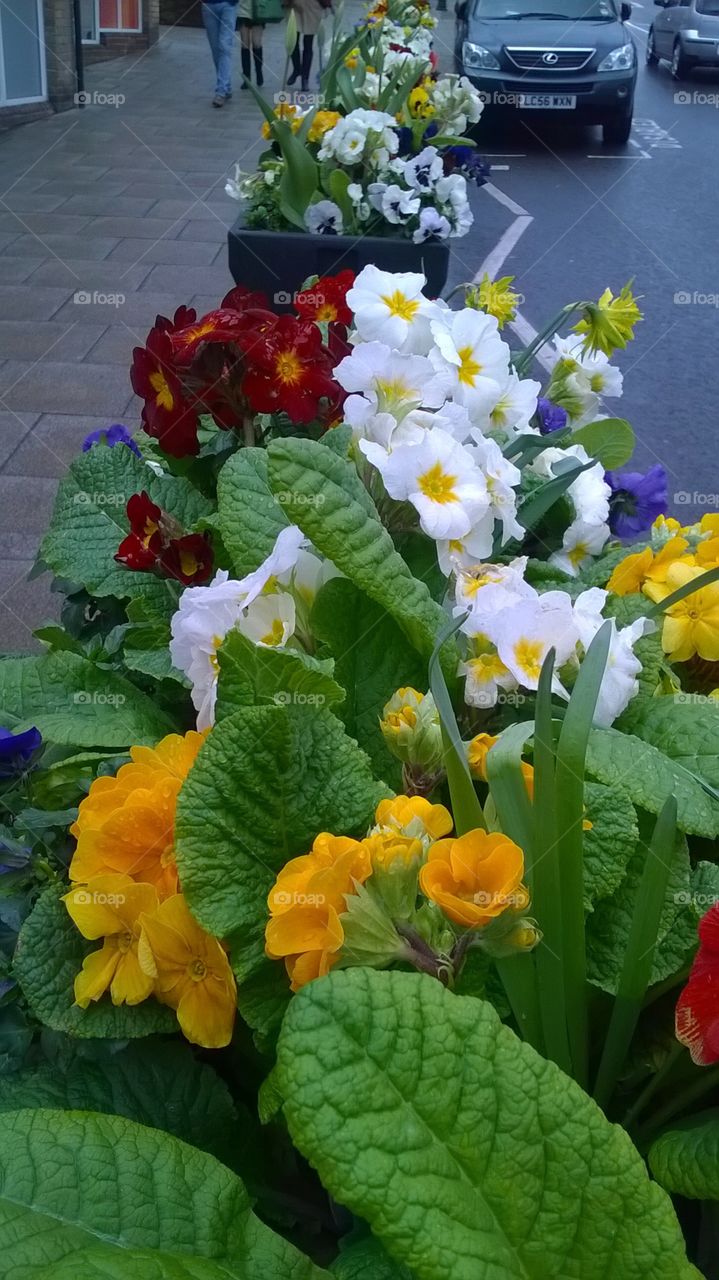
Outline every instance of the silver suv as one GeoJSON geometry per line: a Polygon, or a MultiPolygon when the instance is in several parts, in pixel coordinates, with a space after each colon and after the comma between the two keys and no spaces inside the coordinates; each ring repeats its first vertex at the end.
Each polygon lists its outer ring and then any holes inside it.
{"type": "Polygon", "coordinates": [[[670,61],[672,74],[676,80],[684,79],[693,67],[719,67],[719,0],[655,0],[655,4],[663,11],[655,17],[648,34],[646,58],[648,66],[656,66],[661,58],[670,61]]]}

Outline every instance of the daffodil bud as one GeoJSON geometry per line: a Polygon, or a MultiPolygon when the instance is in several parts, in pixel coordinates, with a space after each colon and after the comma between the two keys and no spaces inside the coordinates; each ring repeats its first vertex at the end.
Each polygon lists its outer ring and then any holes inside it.
{"type": "Polygon", "coordinates": [[[609,356],[616,349],[625,348],[634,335],[635,324],[643,318],[629,284],[625,284],[616,298],[608,287],[596,303],[588,302],[583,304],[583,318],[574,326],[575,332],[584,335],[585,350],[589,352],[600,351],[609,356]]]}
{"type": "Polygon", "coordinates": [[[385,742],[392,753],[405,764],[424,774],[430,774],[437,771],[442,762],[443,748],[439,716],[431,693],[423,694],[409,686],[398,689],[384,708],[380,725],[385,742]]]}

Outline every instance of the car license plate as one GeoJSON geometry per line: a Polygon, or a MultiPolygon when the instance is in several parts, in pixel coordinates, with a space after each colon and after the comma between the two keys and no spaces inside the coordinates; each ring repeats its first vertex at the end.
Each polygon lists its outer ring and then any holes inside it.
{"type": "Polygon", "coordinates": [[[524,93],[518,96],[518,107],[523,108],[546,109],[576,109],[576,95],[524,93]]]}

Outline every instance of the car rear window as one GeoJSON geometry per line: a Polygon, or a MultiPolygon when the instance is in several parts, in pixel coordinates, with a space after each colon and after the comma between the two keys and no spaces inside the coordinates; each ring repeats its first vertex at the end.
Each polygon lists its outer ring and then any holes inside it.
{"type": "Polygon", "coordinates": [[[697,0],[696,7],[696,11],[699,13],[709,15],[719,16],[719,0],[697,0]]]}
{"type": "MultiPolygon", "coordinates": [[[[476,0],[472,11],[474,17],[495,19],[508,18],[520,19],[526,14],[539,19],[544,12],[550,18],[565,18],[570,21],[593,20],[617,20],[618,10],[613,0],[476,0]]],[[[719,0],[698,0],[698,2],[713,5],[719,5],[719,0]]]]}

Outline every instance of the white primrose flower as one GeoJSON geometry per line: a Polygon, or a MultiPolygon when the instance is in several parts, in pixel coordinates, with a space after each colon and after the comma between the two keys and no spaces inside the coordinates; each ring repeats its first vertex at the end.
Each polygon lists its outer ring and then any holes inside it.
{"type": "Polygon", "coordinates": [[[572,601],[568,594],[560,591],[551,591],[538,596],[536,600],[528,600],[502,611],[497,620],[494,638],[500,658],[522,687],[537,689],[542,665],[550,649],[554,649],[556,654],[553,687],[555,692],[567,697],[556,672],[575,652],[578,636],[572,608],[572,601]]]}
{"type": "MultiPolygon", "coordinates": [[[[609,517],[609,499],[611,495],[611,489],[604,479],[604,469],[597,463],[584,471],[568,486],[567,493],[574,507],[576,518],[587,524],[605,524],[609,517]]],[[[582,445],[572,445],[564,449],[551,447],[543,451],[531,465],[531,469],[541,476],[550,479],[559,474],[562,468],[557,469],[557,464],[572,457],[584,465],[592,461],[582,445]]]]}
{"type": "Polygon", "coordinates": [[[245,609],[236,624],[239,631],[254,643],[263,647],[284,647],[295,630],[296,617],[294,600],[288,592],[277,592],[260,596],[245,609]]]}
{"type": "Polygon", "coordinates": [[[549,563],[562,570],[570,576],[576,577],[581,570],[591,562],[592,557],[600,554],[610,535],[609,525],[589,523],[581,519],[576,519],[565,531],[563,535],[562,550],[553,553],[549,559],[549,563]]]}
{"type": "MultiPolygon", "coordinates": [[[[612,632],[607,662],[601,685],[594,716],[594,724],[602,728],[610,727],[614,721],[626,708],[639,689],[637,678],[642,669],[641,663],[632,650],[641,637],[656,630],[656,623],[647,618],[639,618],[621,630],[617,628],[616,619],[611,619],[612,632]]],[[[607,596],[607,591],[594,588],[580,594],[574,604],[574,614],[580,641],[585,653],[604,621],[601,615],[607,596]]]]}
{"type": "Polygon", "coordinates": [[[419,513],[421,529],[430,537],[442,540],[463,537],[490,508],[485,478],[474,462],[470,452],[444,431],[436,429],[425,433],[422,443],[398,446],[375,462],[390,496],[401,501],[409,501],[419,513]]]}
{"type": "Polygon", "coordinates": [[[375,150],[379,147],[384,148],[390,156],[397,153],[399,142],[396,130],[396,119],[387,113],[363,108],[358,108],[348,114],[324,135],[318,157],[321,160],[334,158],[344,164],[355,164],[365,158],[365,149],[375,150]]]}
{"type": "Polygon", "coordinates": [[[443,175],[444,171],[442,159],[436,147],[432,146],[427,146],[414,157],[404,162],[403,176],[408,185],[417,191],[425,193],[431,193],[433,186],[443,175]]]}
{"type": "Polygon", "coordinates": [[[392,224],[401,224],[407,221],[417,213],[420,207],[420,201],[415,192],[402,188],[396,184],[370,183],[368,189],[368,196],[370,204],[377,210],[381,212],[386,221],[392,224]]]}
{"type": "Polygon", "coordinates": [[[530,421],[536,410],[538,397],[541,390],[541,384],[531,379],[521,379],[512,369],[501,387],[500,395],[489,416],[489,429],[503,431],[512,438],[517,435],[528,433],[539,434],[537,428],[530,428],[530,421]]]}
{"type": "MultiPolygon", "coordinates": [[[[334,377],[346,391],[366,397],[373,406],[375,412],[392,412],[398,419],[412,408],[422,405],[429,408],[438,407],[445,401],[441,381],[427,357],[411,354],[402,354],[380,341],[369,341],[357,344],[349,355],[344,357],[335,368],[334,377]]],[[[347,401],[344,412],[347,417],[347,401]]]]}
{"type": "Polygon", "coordinates": [[[509,349],[499,336],[496,318],[468,308],[455,312],[447,312],[429,323],[436,345],[428,355],[437,372],[444,374],[446,391],[458,403],[464,405],[472,417],[486,419],[499,396],[502,383],[506,381],[509,370],[509,349]]]}
{"type": "Polygon", "coordinates": [[[197,727],[201,730],[213,725],[217,679],[219,672],[217,652],[229,630],[238,624],[243,612],[257,600],[273,578],[277,578],[291,570],[296,565],[304,537],[296,526],[288,526],[279,534],[271,553],[259,568],[241,580],[230,579],[226,570],[220,570],[208,586],[189,587],[184,590],[171,623],[170,653],[174,666],[188,677],[192,685],[191,697],[197,713],[197,727]]]}
{"type": "Polygon", "coordinates": [[[526,601],[535,601],[539,599],[538,591],[523,579],[528,557],[515,558],[509,565],[497,565],[489,563],[477,563],[458,570],[455,591],[456,606],[453,612],[457,616],[469,610],[469,614],[460,628],[466,634],[474,637],[483,636],[494,643],[498,618],[501,613],[526,601]]]}
{"type": "Polygon", "coordinates": [[[427,321],[440,313],[436,305],[424,296],[422,291],[426,283],[424,275],[417,273],[392,273],[382,271],[373,265],[368,265],[359,273],[347,295],[347,302],[353,311],[356,329],[361,339],[366,342],[376,340],[400,351],[415,352],[427,349],[431,336],[427,321]]]}
{"type": "Polygon", "coordinates": [[[494,537],[494,516],[491,509],[461,538],[437,540],[437,556],[440,569],[446,577],[474,567],[491,555],[494,537]]]}
{"type": "Polygon", "coordinates": [[[521,483],[521,471],[510,461],[505,458],[498,444],[494,440],[484,437],[480,431],[474,428],[471,433],[471,452],[485,476],[493,514],[502,523],[502,545],[513,538],[522,541],[526,530],[517,522],[517,496],[514,489],[521,483]]]}
{"type": "Polygon", "coordinates": [[[517,690],[518,682],[502,661],[496,651],[490,650],[468,658],[459,665],[459,674],[465,676],[465,688],[464,693],[465,701],[468,705],[486,709],[493,707],[498,702],[500,693],[517,690]]]}
{"type": "Polygon", "coordinates": [[[423,243],[429,240],[443,240],[449,237],[452,231],[451,225],[447,218],[432,207],[421,209],[419,217],[419,225],[413,233],[413,243],[423,243]]]}
{"type": "Polygon", "coordinates": [[[365,221],[370,217],[371,211],[369,203],[365,197],[365,191],[361,184],[357,183],[350,183],[347,188],[347,194],[352,203],[355,214],[360,221],[365,221]]]}
{"type": "Polygon", "coordinates": [[[453,173],[438,180],[436,184],[434,194],[442,212],[450,214],[453,225],[452,235],[458,238],[466,234],[472,226],[474,220],[467,195],[467,186],[465,177],[460,174],[453,173]]]}
{"type": "Polygon", "coordinates": [[[442,121],[442,132],[452,134],[465,134],[468,124],[478,122],[484,108],[484,101],[479,92],[465,76],[443,75],[435,83],[432,94],[432,101],[437,115],[442,121]]]}
{"type": "Polygon", "coordinates": [[[321,200],[308,206],[304,218],[306,226],[311,233],[322,235],[341,235],[343,230],[343,217],[339,206],[330,200],[321,200]]]}

